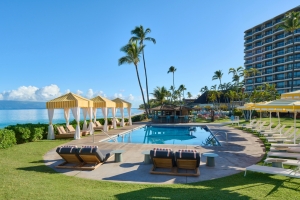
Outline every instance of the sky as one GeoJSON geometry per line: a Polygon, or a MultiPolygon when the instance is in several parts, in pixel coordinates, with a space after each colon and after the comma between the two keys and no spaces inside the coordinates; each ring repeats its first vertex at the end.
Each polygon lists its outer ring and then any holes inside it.
{"type": "MultiPolygon", "coordinates": [[[[244,66],[244,31],[254,26],[300,5],[299,0],[253,0],[249,1],[231,0],[219,0],[205,1],[187,0],[183,1],[177,0],[170,1],[152,0],[129,0],[125,1],[111,0],[68,1],[64,0],[1,0],[0,6],[0,100],[16,100],[47,101],[66,93],[71,92],[90,98],[99,95],[112,99],[119,97],[131,102],[135,108],[142,103],[141,93],[138,82],[134,65],[127,64],[118,66],[118,59],[125,55],[119,50],[122,46],[126,45],[131,37],[131,30],[140,25],[152,29],[148,36],[156,39],[156,44],[145,42],[145,57],[148,77],[149,93],[153,92],[154,88],[164,86],[169,89],[172,84],[172,74],[166,73],[171,65],[178,69],[175,73],[175,87],[183,84],[191,94],[195,97],[199,94],[202,87],[218,84],[218,80],[211,81],[215,71],[221,70],[224,74],[221,82],[231,82],[233,76],[228,74],[228,68],[244,66]]],[[[145,91],[145,79],[142,61],[138,67],[142,85],[145,91]]]]}

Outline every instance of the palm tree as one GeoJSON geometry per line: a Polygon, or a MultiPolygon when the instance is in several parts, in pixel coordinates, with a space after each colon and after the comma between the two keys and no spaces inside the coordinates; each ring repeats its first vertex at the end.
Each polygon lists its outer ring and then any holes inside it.
{"type": "Polygon", "coordinates": [[[214,77],[213,75],[212,80],[214,80],[219,79],[220,83],[221,86],[221,81],[223,74],[221,70],[218,70],[214,72],[214,77]]]}
{"type": "Polygon", "coordinates": [[[153,93],[151,93],[155,98],[157,102],[159,102],[161,106],[164,102],[166,97],[167,97],[168,93],[168,91],[164,86],[160,87],[157,86],[154,90],[153,93]]]}
{"type": "Polygon", "coordinates": [[[183,93],[183,99],[184,97],[184,92],[186,89],[184,85],[182,84],[181,84],[178,89],[179,91],[183,93]]]}
{"type": "Polygon", "coordinates": [[[250,67],[249,72],[253,77],[252,81],[253,83],[253,91],[255,87],[255,85],[254,87],[255,81],[255,76],[258,74],[260,74],[260,71],[256,68],[251,68],[250,67]]]}
{"type": "Polygon", "coordinates": [[[189,99],[192,98],[192,94],[189,92],[187,92],[188,97],[189,99]]]}
{"type": "MultiPolygon", "coordinates": [[[[131,31],[131,35],[132,34],[136,36],[131,37],[130,41],[139,41],[140,45],[143,46],[144,39],[146,41],[151,41],[155,44],[156,44],[156,40],[155,39],[150,37],[146,37],[147,34],[151,32],[151,31],[148,27],[144,32],[144,29],[142,25],[138,26],[136,26],[134,30],[131,31]]],[[[147,100],[147,104],[149,104],[149,98],[148,85],[147,74],[145,61],[144,52],[144,48],[142,49],[142,53],[143,59],[144,69],[146,84],[147,100]]]]}
{"type": "Polygon", "coordinates": [[[244,69],[242,66],[239,66],[236,70],[235,68],[231,68],[229,69],[229,73],[228,74],[232,73],[233,75],[237,75],[241,76],[244,69]]]}
{"type": "Polygon", "coordinates": [[[206,92],[207,90],[208,92],[208,88],[209,87],[205,86],[201,88],[200,91],[202,94],[206,92]]]}
{"type": "Polygon", "coordinates": [[[140,55],[144,47],[143,45],[138,46],[137,42],[129,42],[127,45],[123,46],[120,50],[126,54],[123,58],[122,56],[118,61],[118,64],[119,66],[125,64],[131,64],[133,63],[135,67],[138,80],[144,104],[147,117],[148,117],[148,108],[146,105],[146,104],[142,87],[140,80],[138,69],[138,64],[140,61],[140,55]]]}
{"type": "Polygon", "coordinates": [[[280,28],[287,32],[293,33],[292,34],[293,48],[293,58],[292,75],[291,88],[291,92],[293,91],[294,81],[294,74],[295,56],[295,47],[294,34],[295,30],[296,30],[300,28],[300,12],[297,12],[294,11],[287,13],[282,20],[282,23],[277,26],[277,28],[280,28]]]}
{"type": "Polygon", "coordinates": [[[177,69],[173,66],[171,66],[168,71],[167,73],[173,73],[173,95],[174,93],[175,88],[174,83],[174,74],[177,69]]]}

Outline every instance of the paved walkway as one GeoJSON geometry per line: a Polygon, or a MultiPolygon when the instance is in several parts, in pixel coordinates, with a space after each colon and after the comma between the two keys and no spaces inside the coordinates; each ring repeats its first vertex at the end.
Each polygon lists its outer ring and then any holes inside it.
{"type": "MultiPolygon", "coordinates": [[[[122,182],[145,183],[170,184],[177,183],[189,183],[210,180],[238,173],[244,171],[245,167],[259,162],[264,154],[264,147],[260,140],[252,134],[244,132],[240,130],[218,124],[204,124],[196,123],[188,125],[207,125],[212,132],[216,134],[221,146],[208,147],[204,146],[199,147],[190,145],[163,145],[141,144],[125,143],[103,142],[99,142],[109,137],[103,133],[95,134],[95,143],[93,143],[93,136],[88,136],[81,139],[68,142],[66,145],[75,145],[79,146],[86,145],[97,145],[101,149],[109,149],[114,150],[119,149],[126,150],[123,154],[123,162],[119,163],[114,163],[114,157],[112,157],[104,164],[92,171],[69,170],[63,169],[56,169],[55,166],[63,162],[60,156],[55,152],[56,148],[51,150],[44,155],[45,164],[57,171],[66,175],[90,179],[122,182]],[[149,174],[152,164],[143,164],[144,156],[141,152],[145,150],[150,150],[155,147],[172,148],[174,152],[180,149],[197,149],[200,153],[213,152],[220,156],[215,158],[216,167],[208,167],[205,165],[207,157],[201,156],[200,171],[200,177],[195,177],[160,175],[149,174]]],[[[109,131],[108,134],[111,137],[141,126],[144,123],[137,123],[132,126],[109,131]]],[[[181,124],[185,126],[188,124],[181,124]]]]}

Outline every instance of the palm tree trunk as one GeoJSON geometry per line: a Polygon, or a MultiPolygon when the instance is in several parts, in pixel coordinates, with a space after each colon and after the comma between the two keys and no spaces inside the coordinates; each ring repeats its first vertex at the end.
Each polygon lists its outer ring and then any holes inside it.
{"type": "MultiPolygon", "coordinates": [[[[149,105],[149,96],[148,87],[147,74],[145,62],[144,53],[144,49],[142,49],[143,60],[144,66],[145,77],[146,81],[146,85],[147,99],[147,107],[148,113],[150,108],[149,105]]],[[[149,117],[148,114],[147,117],[149,117]]]]}
{"type": "Polygon", "coordinates": [[[294,30],[292,35],[293,45],[293,59],[292,74],[292,79],[291,88],[291,92],[293,92],[294,80],[294,72],[295,58],[295,48],[294,41],[295,43],[294,38],[294,30]]]}
{"type": "Polygon", "coordinates": [[[140,88],[142,96],[145,109],[146,114],[148,117],[148,109],[147,109],[145,100],[143,91],[139,76],[137,65],[135,65],[137,77],[138,79],[138,81],[140,88]]]}
{"type": "Polygon", "coordinates": [[[175,100],[173,99],[174,97],[174,88],[175,90],[174,83],[174,71],[173,73],[173,96],[172,94],[173,98],[171,99],[175,100]]]}

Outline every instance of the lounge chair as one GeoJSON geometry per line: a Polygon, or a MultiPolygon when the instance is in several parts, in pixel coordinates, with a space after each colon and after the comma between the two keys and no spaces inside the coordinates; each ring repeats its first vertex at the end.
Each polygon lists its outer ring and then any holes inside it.
{"type": "Polygon", "coordinates": [[[56,168],[73,169],[81,167],[84,164],[82,159],[80,157],[78,153],[78,149],[77,146],[61,146],[56,149],[56,152],[63,158],[64,162],[56,166],[56,168]]]}
{"type": "Polygon", "coordinates": [[[97,122],[93,123],[93,127],[95,131],[100,131],[98,130],[103,131],[104,127],[102,125],[99,121],[95,121],[97,122]]]}
{"type": "MultiPolygon", "coordinates": [[[[75,133],[76,131],[72,125],[67,125],[67,128],[70,133],[75,133]]],[[[89,134],[89,130],[81,130],[81,135],[83,135],[84,136],[89,134]]]]}
{"type": "Polygon", "coordinates": [[[244,176],[246,176],[246,172],[249,171],[264,173],[279,175],[291,177],[298,178],[300,178],[300,173],[296,170],[287,169],[274,167],[270,167],[257,165],[252,165],[248,167],[246,167],[244,176]]]}
{"type": "Polygon", "coordinates": [[[179,151],[175,153],[175,158],[177,167],[177,171],[179,167],[179,169],[193,170],[196,172],[194,173],[178,173],[178,170],[176,175],[193,176],[199,176],[200,174],[199,168],[200,162],[200,155],[196,150],[182,149],[184,150],[179,150],[179,151]]]}
{"type": "Polygon", "coordinates": [[[286,126],[287,125],[282,125],[279,129],[271,131],[268,131],[260,132],[261,135],[267,136],[271,136],[282,133],[282,132],[286,126]]]}
{"type": "Polygon", "coordinates": [[[77,146],[63,146],[58,148],[57,147],[56,152],[66,161],[59,165],[55,167],[57,168],[70,169],[87,170],[91,170],[95,169],[101,165],[111,156],[110,152],[112,152],[110,150],[106,150],[100,151],[97,146],[82,146],[81,148],[77,148],[77,146]]]}
{"type": "Polygon", "coordinates": [[[300,158],[300,154],[298,153],[281,152],[268,152],[267,157],[272,157],[287,158],[293,158],[297,159],[300,158]]]}
{"type": "Polygon", "coordinates": [[[267,130],[271,130],[271,126],[272,127],[274,123],[271,123],[267,126],[261,126],[257,129],[254,129],[254,130],[259,132],[262,131],[267,130]]]}
{"type": "Polygon", "coordinates": [[[266,129],[267,130],[262,130],[261,132],[262,134],[270,132],[274,132],[279,130],[281,126],[281,124],[277,124],[277,126],[276,127],[272,129],[271,127],[270,130],[266,129]]]}
{"type": "MultiPolygon", "coordinates": [[[[268,137],[266,138],[270,143],[275,142],[292,142],[293,138],[294,138],[294,134],[293,127],[290,127],[285,133],[281,135],[277,135],[273,137],[268,137]]],[[[300,136],[300,135],[296,135],[296,139],[298,139],[300,136]]],[[[299,129],[294,130],[297,132],[299,129]]]]}
{"type": "MultiPolygon", "coordinates": [[[[55,135],[55,139],[70,138],[74,138],[75,132],[67,132],[64,128],[63,126],[58,126],[57,129],[59,133],[58,135],[55,135]]],[[[80,133],[81,135],[83,134],[81,133],[80,133]]]]}
{"type": "Polygon", "coordinates": [[[83,169],[91,170],[95,169],[101,165],[112,155],[111,152],[113,150],[101,150],[97,147],[99,146],[82,146],[78,151],[79,156],[83,161],[86,164],[80,168],[83,169]]]}
{"type": "Polygon", "coordinates": [[[152,174],[161,174],[174,175],[176,172],[174,168],[175,164],[175,160],[174,151],[173,153],[172,149],[167,149],[155,148],[152,150],[150,150],[150,156],[153,163],[153,166],[150,172],[152,174]],[[166,168],[170,169],[170,172],[166,172],[156,171],[155,172],[156,168],[166,168]]]}
{"type": "Polygon", "coordinates": [[[260,123],[260,121],[254,121],[253,119],[253,123],[250,123],[250,124],[243,127],[243,128],[250,129],[257,127],[260,123]]]}
{"type": "MultiPolygon", "coordinates": [[[[117,117],[116,119],[116,124],[117,126],[121,126],[121,123],[117,117]]],[[[124,122],[124,126],[127,126],[129,124],[126,122],[124,122]]]]}
{"type": "Polygon", "coordinates": [[[266,121],[264,121],[260,123],[256,126],[254,127],[252,127],[253,132],[254,131],[260,131],[264,129],[265,128],[263,128],[266,123],[266,121]]]}

